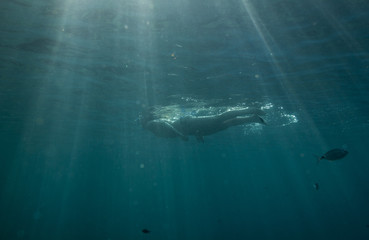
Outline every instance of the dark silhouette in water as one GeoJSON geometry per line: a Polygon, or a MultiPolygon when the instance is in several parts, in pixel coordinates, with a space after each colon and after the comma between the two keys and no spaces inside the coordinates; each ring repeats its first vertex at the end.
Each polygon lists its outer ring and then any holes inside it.
{"type": "Polygon", "coordinates": [[[147,229],[142,229],[142,232],[146,234],[151,233],[149,232],[152,232],[147,229]]]}
{"type": "Polygon", "coordinates": [[[188,142],[188,136],[195,136],[199,141],[203,142],[203,136],[214,134],[230,127],[245,124],[256,123],[265,124],[265,121],[258,115],[264,115],[265,113],[259,109],[240,109],[238,110],[231,110],[216,115],[202,116],[185,116],[173,122],[168,121],[167,119],[159,118],[155,118],[153,113],[149,111],[144,113],[141,119],[141,123],[144,128],[153,132],[156,136],[168,138],[173,138],[178,137],[188,142]]]}
{"type": "Polygon", "coordinates": [[[313,185],[315,190],[318,191],[319,189],[319,183],[314,183],[313,185]]]}
{"type": "Polygon", "coordinates": [[[333,161],[341,159],[345,157],[348,153],[348,151],[343,149],[335,148],[337,149],[333,149],[327,152],[321,156],[316,156],[317,158],[317,163],[321,162],[319,161],[325,159],[331,161],[333,161]]]}

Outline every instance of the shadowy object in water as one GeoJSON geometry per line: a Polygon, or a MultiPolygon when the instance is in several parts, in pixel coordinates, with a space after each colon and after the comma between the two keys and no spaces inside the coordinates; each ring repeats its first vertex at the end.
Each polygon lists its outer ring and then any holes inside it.
{"type": "Polygon", "coordinates": [[[327,159],[325,160],[333,161],[341,159],[345,157],[348,153],[348,151],[343,149],[335,148],[337,149],[333,149],[327,152],[321,156],[316,156],[317,160],[317,164],[321,161],[319,160],[327,159]]]}
{"type": "Polygon", "coordinates": [[[314,183],[313,186],[316,191],[320,190],[319,189],[319,183],[314,183]]]}
{"type": "Polygon", "coordinates": [[[149,232],[152,232],[147,229],[142,229],[142,232],[146,234],[151,233],[149,232]]]}

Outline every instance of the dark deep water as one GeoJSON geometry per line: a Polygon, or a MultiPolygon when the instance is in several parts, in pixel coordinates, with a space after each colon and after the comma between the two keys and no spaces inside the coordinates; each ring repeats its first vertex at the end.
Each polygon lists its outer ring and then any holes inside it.
{"type": "Polygon", "coordinates": [[[103,0],[2,0],[0,4],[0,163],[0,239],[157,239],[369,239],[369,159],[367,151],[369,144],[369,2],[365,0],[308,0],[304,1],[282,0],[103,0]],[[171,111],[187,114],[195,109],[224,108],[238,106],[257,106],[265,108],[267,126],[252,125],[235,127],[205,138],[205,143],[160,138],[142,129],[137,119],[145,106],[160,105],[171,111]],[[337,147],[343,147],[350,152],[345,158],[334,162],[322,161],[317,166],[315,156],[337,147]],[[148,234],[141,233],[142,228],[150,230],[148,234]]]}

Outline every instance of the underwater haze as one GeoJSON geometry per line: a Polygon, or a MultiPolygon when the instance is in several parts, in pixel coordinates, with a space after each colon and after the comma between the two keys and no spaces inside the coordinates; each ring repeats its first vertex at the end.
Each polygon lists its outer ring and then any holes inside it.
{"type": "Polygon", "coordinates": [[[204,240],[285,239],[320,240],[369,239],[369,117],[369,0],[64,0],[0,0],[0,240],[75,240],[79,239],[102,240],[204,240]],[[187,140],[159,137],[141,126],[142,114],[150,108],[165,119],[179,119],[184,116],[205,116],[242,108],[258,108],[264,110],[266,126],[256,123],[233,127],[205,137],[203,143],[192,137],[187,140]],[[316,161],[334,148],[343,149],[349,153],[342,159],[316,161]]]}

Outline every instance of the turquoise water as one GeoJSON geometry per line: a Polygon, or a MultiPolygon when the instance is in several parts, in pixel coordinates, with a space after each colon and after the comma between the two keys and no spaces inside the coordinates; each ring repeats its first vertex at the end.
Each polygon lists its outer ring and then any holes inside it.
{"type": "Polygon", "coordinates": [[[201,1],[159,0],[64,0],[2,0],[0,4],[0,163],[0,239],[227,239],[369,239],[369,158],[367,152],[369,129],[369,33],[367,27],[369,19],[369,2],[357,0],[296,1],[288,0],[205,0],[201,1]],[[204,144],[191,137],[189,141],[160,138],[142,128],[138,119],[147,106],[155,106],[168,118],[215,113],[234,108],[255,107],[265,109],[267,126],[255,124],[233,127],[219,133],[204,137],[204,144]],[[337,147],[347,149],[349,153],[345,158],[332,162],[323,160],[317,166],[315,156],[337,147]]]}

